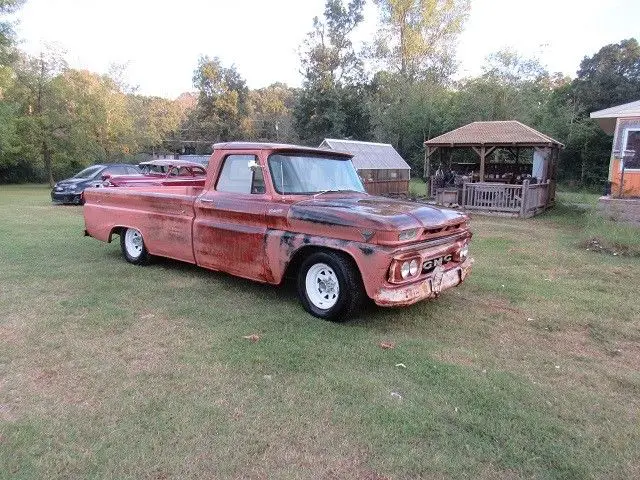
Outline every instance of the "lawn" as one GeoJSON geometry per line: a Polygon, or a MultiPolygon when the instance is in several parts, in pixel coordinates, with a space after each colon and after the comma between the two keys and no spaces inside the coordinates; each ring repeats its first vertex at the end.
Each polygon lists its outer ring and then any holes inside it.
{"type": "Polygon", "coordinates": [[[426,478],[640,478],[640,303],[637,296],[640,283],[640,231],[607,223],[588,212],[561,204],[548,214],[529,220],[473,217],[475,271],[465,284],[433,301],[395,310],[370,307],[346,325],[324,322],[307,315],[298,304],[293,289],[266,286],[163,259],[146,268],[129,265],[121,258],[118,242],[108,245],[83,236],[82,207],[51,206],[45,187],[0,186],[0,381],[0,478],[25,479],[58,478],[426,478]],[[595,236],[608,247],[599,251],[587,249],[595,236]],[[382,349],[379,342],[393,342],[396,348],[382,349]],[[259,335],[257,342],[242,337],[259,335]]]}

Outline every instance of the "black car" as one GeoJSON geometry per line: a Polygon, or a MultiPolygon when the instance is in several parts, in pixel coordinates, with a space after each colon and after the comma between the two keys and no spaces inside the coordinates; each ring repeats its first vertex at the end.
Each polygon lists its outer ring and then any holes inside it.
{"type": "Polygon", "coordinates": [[[51,192],[51,198],[54,203],[77,204],[82,204],[82,193],[86,187],[101,187],[103,184],[103,175],[126,175],[139,174],[140,170],[136,165],[124,164],[102,164],[88,167],[78,173],[71,178],[59,181],[54,186],[51,192]]]}

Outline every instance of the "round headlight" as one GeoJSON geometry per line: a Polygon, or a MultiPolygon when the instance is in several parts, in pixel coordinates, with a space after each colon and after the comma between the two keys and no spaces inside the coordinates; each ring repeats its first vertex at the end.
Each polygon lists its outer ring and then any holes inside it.
{"type": "Polygon", "coordinates": [[[418,261],[415,259],[411,261],[409,265],[409,273],[411,276],[415,276],[418,272],[418,261]]]}
{"type": "Polygon", "coordinates": [[[405,279],[409,276],[410,272],[410,264],[409,262],[405,262],[401,265],[401,268],[400,272],[403,279],[405,279]]]}

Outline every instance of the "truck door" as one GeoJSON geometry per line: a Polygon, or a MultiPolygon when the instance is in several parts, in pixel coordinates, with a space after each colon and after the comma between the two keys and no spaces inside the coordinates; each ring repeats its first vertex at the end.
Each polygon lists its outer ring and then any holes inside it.
{"type": "Polygon", "coordinates": [[[257,152],[230,153],[223,159],[217,181],[195,201],[195,218],[193,234],[194,254],[198,265],[208,268],[227,272],[243,277],[267,281],[264,240],[267,229],[265,212],[267,199],[263,174],[260,168],[249,169],[249,162],[259,162],[257,152]]]}

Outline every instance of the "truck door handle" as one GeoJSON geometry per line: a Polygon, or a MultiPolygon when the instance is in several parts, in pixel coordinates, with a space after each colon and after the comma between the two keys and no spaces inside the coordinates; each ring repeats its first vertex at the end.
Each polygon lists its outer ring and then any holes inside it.
{"type": "Polygon", "coordinates": [[[199,200],[203,203],[208,203],[213,204],[215,200],[206,198],[202,198],[199,200]]]}

